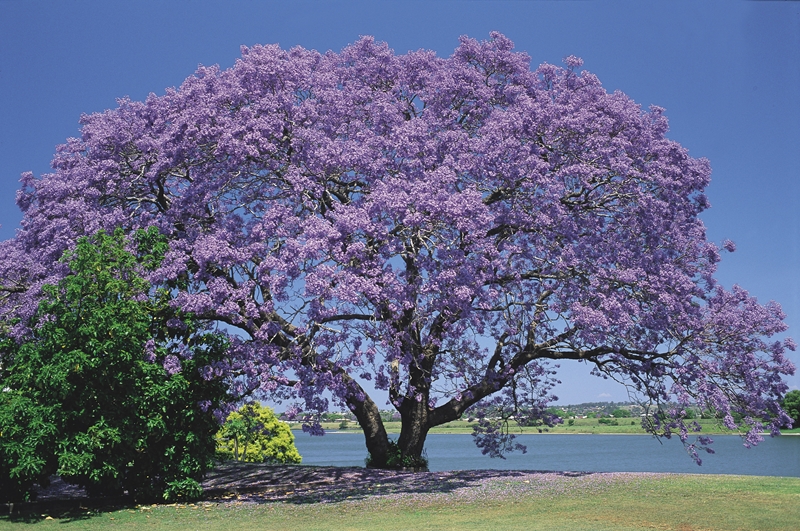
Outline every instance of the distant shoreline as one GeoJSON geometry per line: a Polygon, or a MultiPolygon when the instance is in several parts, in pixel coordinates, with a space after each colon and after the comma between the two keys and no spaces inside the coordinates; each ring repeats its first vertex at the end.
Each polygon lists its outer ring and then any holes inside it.
{"type": "MultiPolygon", "coordinates": [[[[605,435],[619,436],[622,435],[653,436],[652,434],[641,432],[623,432],[601,431],[592,432],[582,431],[544,431],[540,433],[531,431],[526,431],[519,433],[514,433],[514,435],[605,435]]],[[[363,434],[363,430],[352,428],[354,429],[325,429],[325,435],[340,434],[363,434]]],[[[429,435],[471,435],[470,431],[457,430],[435,431],[430,432],[429,435]]],[[[697,432],[696,435],[733,436],[741,436],[737,433],[730,433],[709,431],[697,432]]],[[[779,436],[800,436],[800,432],[796,431],[782,433],[779,436]]],[[[394,431],[386,430],[389,435],[398,435],[400,431],[394,431]]],[[[301,429],[293,427],[291,431],[296,432],[303,433],[301,429]]],[[[770,437],[769,432],[762,432],[761,435],[766,438],[770,437]]]]}

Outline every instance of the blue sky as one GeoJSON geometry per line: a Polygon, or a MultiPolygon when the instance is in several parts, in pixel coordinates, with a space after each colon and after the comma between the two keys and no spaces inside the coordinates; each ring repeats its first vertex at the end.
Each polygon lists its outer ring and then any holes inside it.
{"type": "MultiPolygon", "coordinates": [[[[783,305],[791,335],[800,341],[800,199],[800,2],[726,0],[701,2],[436,0],[395,2],[381,1],[160,1],[72,0],[66,1],[0,0],[0,240],[12,237],[21,216],[13,201],[21,172],[46,173],[56,145],[78,134],[79,115],[115,107],[116,97],[128,96],[137,100],[179,84],[201,64],[230,67],[239,55],[240,45],[267,43],[337,51],[364,34],[386,42],[398,53],[426,47],[448,57],[463,33],[484,40],[493,29],[504,33],[537,64],[544,62],[557,63],[571,53],[584,59],[584,68],[597,74],[608,91],[621,90],[643,105],[664,106],[671,125],[669,136],[687,147],[692,156],[709,158],[714,171],[708,193],[713,208],[703,214],[711,241],[734,240],[738,250],[725,256],[718,275],[725,287],[738,283],[763,302],[775,300],[783,305]]],[[[563,403],[627,399],[622,386],[587,376],[581,366],[565,368],[557,393],[563,403]]],[[[800,388],[800,375],[788,379],[792,388],[800,388]]],[[[791,357],[800,367],[800,354],[791,357]]]]}

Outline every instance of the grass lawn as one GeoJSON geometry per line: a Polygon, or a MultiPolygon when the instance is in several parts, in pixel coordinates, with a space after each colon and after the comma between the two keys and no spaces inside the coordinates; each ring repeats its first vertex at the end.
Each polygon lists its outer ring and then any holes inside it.
{"type": "Polygon", "coordinates": [[[373,495],[369,493],[332,503],[303,503],[298,500],[256,503],[239,501],[234,498],[212,503],[134,507],[111,511],[82,511],[47,519],[47,515],[33,515],[25,519],[0,516],[0,529],[109,530],[115,529],[214,530],[246,529],[273,530],[444,530],[448,529],[469,530],[615,530],[619,531],[645,529],[674,530],[796,530],[800,521],[800,478],[741,476],[628,474],[592,474],[581,476],[534,474],[478,481],[465,487],[451,490],[373,495]]]}

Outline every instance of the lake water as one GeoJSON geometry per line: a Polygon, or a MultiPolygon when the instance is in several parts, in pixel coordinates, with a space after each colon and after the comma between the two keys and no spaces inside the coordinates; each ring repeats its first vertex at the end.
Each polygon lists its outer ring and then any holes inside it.
{"type": "MultiPolygon", "coordinates": [[[[517,441],[528,446],[527,454],[516,452],[508,455],[506,459],[493,459],[482,455],[469,434],[430,434],[425,442],[430,471],[482,469],[516,470],[610,472],[661,472],[754,475],[800,477],[800,436],[767,437],[756,447],[745,449],[739,436],[713,436],[715,454],[702,453],[703,465],[696,466],[677,439],[658,441],[646,435],[616,435],[534,434],[517,436],[517,441]]],[[[305,465],[363,466],[367,454],[362,433],[330,432],[322,437],[313,437],[301,432],[295,432],[295,442],[305,465]]]]}

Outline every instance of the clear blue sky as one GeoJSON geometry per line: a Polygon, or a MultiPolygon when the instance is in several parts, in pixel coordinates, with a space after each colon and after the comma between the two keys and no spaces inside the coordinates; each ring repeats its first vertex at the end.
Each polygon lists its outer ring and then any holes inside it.
{"type": "MultiPolygon", "coordinates": [[[[621,90],[643,105],[656,104],[665,108],[671,124],[670,136],[688,148],[692,156],[709,158],[715,173],[708,193],[713,207],[703,215],[710,240],[734,239],[739,250],[724,257],[718,276],[727,288],[737,282],[764,303],[774,299],[783,305],[792,336],[800,341],[800,198],[800,2],[726,0],[701,2],[436,0],[396,2],[376,1],[229,1],[0,0],[0,240],[12,237],[21,215],[13,202],[21,171],[46,172],[56,145],[77,134],[79,115],[114,107],[117,97],[128,96],[137,100],[179,84],[201,64],[229,67],[239,55],[239,46],[266,43],[336,51],[365,34],[387,42],[398,54],[423,47],[446,57],[452,53],[461,34],[483,39],[494,29],[503,32],[537,63],[559,63],[571,53],[584,58],[584,68],[597,74],[608,91],[621,90]]],[[[584,375],[584,367],[565,370],[558,392],[562,403],[627,399],[623,387],[584,375]]],[[[789,380],[791,387],[800,388],[800,376],[789,380]]],[[[792,357],[800,367],[800,354],[792,357]]]]}

